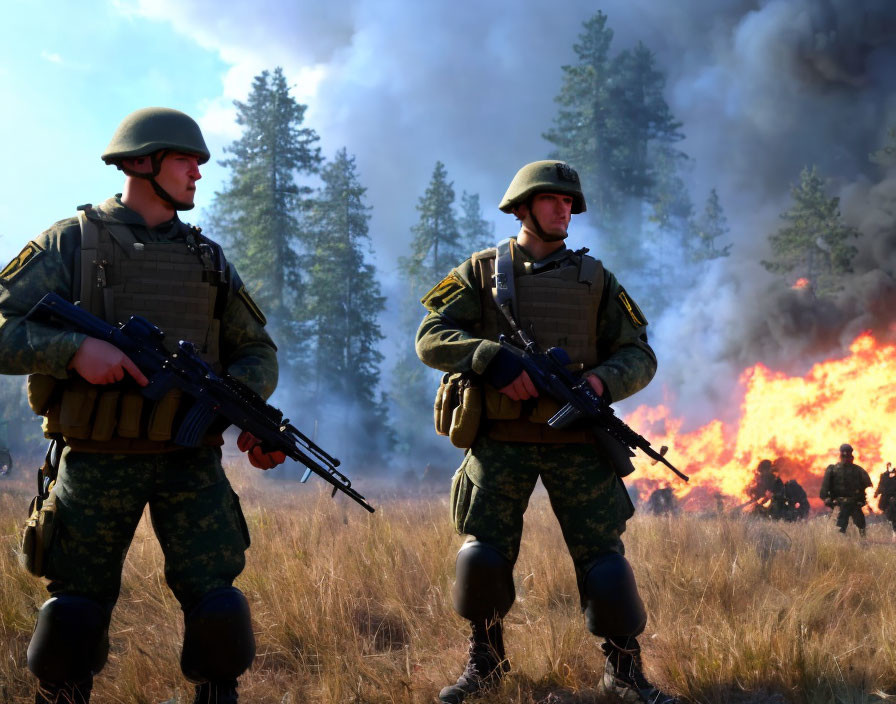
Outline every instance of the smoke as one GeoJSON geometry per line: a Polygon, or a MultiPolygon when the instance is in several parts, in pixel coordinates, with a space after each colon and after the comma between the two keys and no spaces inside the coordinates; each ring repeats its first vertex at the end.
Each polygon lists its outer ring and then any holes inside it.
{"type": "MultiPolygon", "coordinates": [[[[668,394],[694,424],[737,410],[737,379],[744,368],[758,362],[792,373],[842,349],[863,329],[889,334],[895,302],[893,214],[896,178],[868,160],[896,121],[896,4],[888,0],[607,0],[599,8],[587,0],[518,6],[508,13],[506,3],[488,0],[469,6],[446,2],[414,3],[398,0],[355,0],[318,4],[265,1],[256,4],[158,1],[138,3],[137,13],[171,23],[177,30],[217,52],[232,65],[219,103],[210,106],[204,124],[219,147],[233,138],[224,123],[230,99],[245,99],[253,74],[280,64],[296,82],[295,97],[309,105],[305,123],[319,132],[326,155],[345,145],[354,156],[373,211],[371,234],[392,318],[398,308],[397,259],[405,252],[417,214],[413,207],[425,188],[436,160],[443,160],[457,191],[478,192],[499,238],[514,232],[513,222],[495,208],[514,171],[525,162],[545,157],[552,148],[540,136],[551,125],[564,65],[575,62],[573,47],[585,21],[601,8],[614,32],[613,53],[644,41],[667,76],[667,100],[686,137],[679,146],[693,159],[686,181],[698,210],[712,187],[717,189],[731,227],[732,256],[707,265],[697,286],[684,293],[665,316],[654,321],[649,300],[638,299],[651,321],[651,338],[660,359],[659,377],[633,402],[656,403],[668,394]],[[814,165],[830,180],[830,195],[840,195],[844,219],[862,232],[853,271],[838,298],[820,302],[807,291],[795,291],[758,265],[769,253],[767,237],[777,229],[802,167],[814,165]]],[[[571,227],[571,245],[587,244],[599,258],[600,245],[583,219],[571,227]]],[[[622,281],[637,298],[640,281],[622,281]]]]}

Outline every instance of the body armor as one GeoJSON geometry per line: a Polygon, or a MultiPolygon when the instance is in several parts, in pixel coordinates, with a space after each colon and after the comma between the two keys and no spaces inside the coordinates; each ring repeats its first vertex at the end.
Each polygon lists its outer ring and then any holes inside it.
{"type": "MultiPolygon", "coordinates": [[[[219,247],[199,234],[198,228],[189,228],[183,240],[139,243],[128,226],[100,220],[88,205],[78,213],[81,231],[81,259],[71,294],[84,309],[114,325],[135,315],[144,317],[165,332],[164,346],[172,353],[181,339],[193,342],[204,361],[220,372],[221,366],[219,349],[220,315],[223,308],[226,264],[219,247]]],[[[76,450],[100,452],[156,452],[177,447],[169,442],[180,407],[180,391],[174,390],[157,402],[146,401],[137,388],[108,388],[91,385],[76,375],[64,381],[43,375],[30,375],[28,381],[28,401],[35,413],[46,416],[43,427],[47,437],[61,437],[76,450]]]]}
{"type": "MultiPolygon", "coordinates": [[[[600,261],[581,253],[566,250],[541,262],[522,263],[514,242],[511,246],[514,255],[515,317],[520,327],[528,332],[544,350],[556,346],[566,349],[577,372],[597,367],[597,324],[604,284],[604,272],[600,261]]],[[[549,442],[593,442],[593,435],[586,431],[552,429],[546,423],[560,407],[554,400],[543,395],[536,399],[523,402],[513,401],[486,383],[485,388],[485,416],[489,423],[489,437],[502,441],[549,442]]],[[[510,326],[498,309],[492,295],[492,286],[497,250],[493,248],[473,255],[472,259],[480,292],[482,316],[477,335],[483,338],[497,341],[500,334],[511,336],[510,326]]]]}

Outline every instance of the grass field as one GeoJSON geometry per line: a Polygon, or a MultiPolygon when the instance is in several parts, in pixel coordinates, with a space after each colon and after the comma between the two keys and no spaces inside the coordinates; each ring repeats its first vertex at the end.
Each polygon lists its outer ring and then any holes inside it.
{"type": "MultiPolygon", "coordinates": [[[[695,702],[871,702],[896,691],[896,547],[885,524],[871,524],[865,543],[854,533],[841,537],[832,523],[821,517],[800,525],[769,523],[733,517],[655,517],[638,515],[629,523],[625,544],[651,617],[642,641],[649,676],[668,690],[695,702]]],[[[351,502],[287,482],[271,481],[239,465],[228,470],[241,498],[253,536],[247,568],[237,583],[252,604],[258,647],[257,661],[241,682],[241,701],[249,703],[431,702],[441,687],[454,681],[465,663],[467,625],[452,612],[450,594],[454,555],[460,540],[447,523],[447,497],[368,496],[379,510],[371,516],[351,502]]],[[[507,648],[513,671],[489,702],[562,704],[602,702],[597,687],[604,663],[596,639],[584,630],[571,563],[545,497],[535,496],[529,510],[520,560],[515,570],[518,599],[507,619],[507,648]]],[[[156,703],[175,696],[190,702],[190,690],[177,665],[182,627],[179,608],[162,580],[161,553],[145,519],[129,552],[121,597],[111,624],[112,652],[107,666],[96,682],[94,700],[99,703],[156,703]]],[[[15,555],[19,527],[31,490],[31,476],[20,469],[17,478],[0,481],[0,632],[5,648],[0,667],[0,703],[32,702],[33,680],[23,664],[36,610],[46,597],[41,583],[20,570],[15,555]]]]}

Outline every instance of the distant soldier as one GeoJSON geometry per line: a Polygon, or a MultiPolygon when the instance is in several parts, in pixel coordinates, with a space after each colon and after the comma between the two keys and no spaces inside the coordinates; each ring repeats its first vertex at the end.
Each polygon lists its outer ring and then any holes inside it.
{"type": "Polygon", "coordinates": [[[879,497],[878,508],[892,524],[895,538],[896,536],[896,470],[893,469],[892,463],[888,462],[885,470],[881,473],[877,487],[874,496],[879,497]]]}
{"type": "Polygon", "coordinates": [[[808,517],[810,508],[807,494],[800,484],[794,478],[784,483],[779,479],[775,489],[773,492],[769,509],[769,515],[772,519],[792,522],[802,520],[808,517]]]}
{"type": "Polygon", "coordinates": [[[751,511],[753,515],[766,517],[771,516],[777,510],[774,505],[775,497],[783,497],[784,486],[782,481],[776,474],[773,463],[767,459],[763,459],[756,467],[752,481],[746,490],[749,500],[744,506],[752,506],[751,511]]]}
{"type": "Polygon", "coordinates": [[[673,491],[670,487],[665,487],[652,492],[648,500],[647,509],[650,513],[655,515],[678,514],[678,503],[673,491]]]}
{"type": "Polygon", "coordinates": [[[837,519],[837,525],[841,533],[845,533],[851,518],[859,530],[860,536],[865,537],[866,520],[862,508],[866,503],[866,489],[872,485],[869,475],[863,468],[853,463],[853,448],[848,444],[844,444],[839,447],[840,461],[826,468],[820,492],[820,497],[828,507],[833,508],[838,505],[840,509],[837,519]]]}

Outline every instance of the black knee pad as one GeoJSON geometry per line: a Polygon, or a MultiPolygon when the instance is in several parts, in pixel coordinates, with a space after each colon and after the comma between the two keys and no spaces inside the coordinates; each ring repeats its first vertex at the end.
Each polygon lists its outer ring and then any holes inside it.
{"type": "Polygon", "coordinates": [[[108,637],[109,609],[96,601],[81,596],[61,595],[47,600],[39,610],[34,632],[27,651],[27,664],[32,673],[42,682],[56,684],[84,682],[101,670],[106,663],[109,647],[108,637]]]}
{"type": "Polygon", "coordinates": [[[581,588],[582,605],[588,630],[598,636],[607,637],[636,636],[643,632],[646,625],[647,617],[643,603],[638,593],[633,572],[629,563],[620,553],[610,552],[600,556],[586,569],[581,588]]]}
{"type": "Polygon", "coordinates": [[[217,682],[236,679],[251,665],[255,655],[255,642],[250,615],[249,605],[244,595],[233,586],[214,590],[206,594],[184,616],[185,629],[181,663],[182,671],[189,680],[199,683],[207,681],[217,682]]]}
{"type": "Polygon", "coordinates": [[[464,544],[458,553],[456,561],[456,579],[454,587],[454,606],[459,615],[471,621],[484,621],[502,617],[508,612],[515,599],[515,591],[512,575],[512,565],[496,548],[483,542],[473,541],[464,544]]]}

